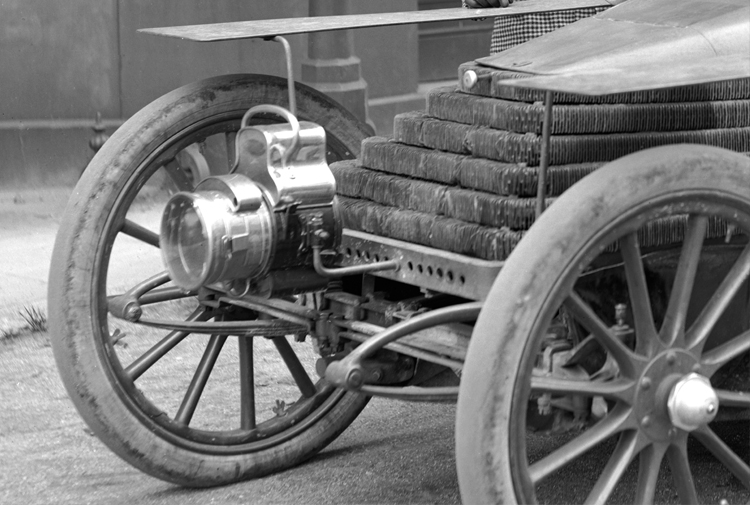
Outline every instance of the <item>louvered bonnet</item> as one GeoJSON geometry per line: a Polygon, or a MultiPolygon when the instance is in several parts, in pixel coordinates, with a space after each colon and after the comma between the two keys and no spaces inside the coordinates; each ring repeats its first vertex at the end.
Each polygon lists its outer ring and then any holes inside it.
{"type": "MultiPolygon", "coordinates": [[[[544,89],[556,89],[546,191],[550,200],[604,163],[645,148],[666,144],[693,143],[717,146],[749,154],[750,150],[750,5],[746,0],[720,0],[709,5],[697,0],[633,0],[500,54],[460,66],[459,77],[471,69],[477,76],[476,85],[435,89],[428,95],[426,111],[397,115],[392,138],[373,137],[364,143],[360,159],[333,164],[345,227],[490,260],[504,260],[533,222],[540,155],[544,89]],[[709,62],[724,65],[731,62],[729,74],[709,74],[709,62]],[[576,89],[575,75],[588,75],[591,85],[576,89]],[[635,90],[603,94],[607,90],[635,90]]],[[[677,218],[652,224],[643,231],[642,247],[665,245],[682,241],[684,220],[677,218]]],[[[716,236],[725,232],[722,222],[713,222],[709,233],[716,236]]]]}

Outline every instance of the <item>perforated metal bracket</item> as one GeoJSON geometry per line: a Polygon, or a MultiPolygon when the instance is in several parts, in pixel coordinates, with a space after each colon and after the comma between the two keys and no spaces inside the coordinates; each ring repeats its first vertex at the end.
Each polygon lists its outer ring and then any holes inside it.
{"type": "Polygon", "coordinates": [[[399,260],[400,266],[397,271],[384,271],[372,272],[371,275],[391,279],[432,290],[458,296],[472,300],[484,300],[503,265],[503,261],[488,261],[388,238],[344,228],[340,250],[342,257],[341,266],[352,266],[391,260],[399,260]]]}

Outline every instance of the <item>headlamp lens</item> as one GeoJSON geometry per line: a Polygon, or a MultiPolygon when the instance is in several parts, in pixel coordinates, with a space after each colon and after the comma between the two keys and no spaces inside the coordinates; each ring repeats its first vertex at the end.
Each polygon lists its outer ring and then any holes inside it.
{"type": "Polygon", "coordinates": [[[207,202],[197,195],[181,193],[174,196],[170,201],[163,216],[160,243],[164,260],[174,282],[182,288],[190,290],[199,288],[206,280],[211,260],[211,238],[208,227],[203,217],[207,202]]]}
{"type": "Polygon", "coordinates": [[[206,265],[208,245],[209,247],[208,235],[195,207],[189,205],[178,219],[177,247],[180,260],[184,270],[188,276],[195,278],[200,278],[206,265]]]}
{"type": "Polygon", "coordinates": [[[265,274],[269,268],[274,246],[274,218],[265,201],[261,190],[250,180],[243,176],[230,175],[210,177],[200,183],[194,192],[180,192],[171,197],[163,213],[159,240],[164,262],[174,284],[185,290],[191,291],[220,282],[237,279],[254,278],[265,274]]]}

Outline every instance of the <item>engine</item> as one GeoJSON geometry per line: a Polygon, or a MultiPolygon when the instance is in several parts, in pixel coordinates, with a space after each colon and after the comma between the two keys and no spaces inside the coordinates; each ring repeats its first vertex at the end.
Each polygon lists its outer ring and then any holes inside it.
{"type": "Polygon", "coordinates": [[[162,217],[160,243],[163,258],[173,282],[185,290],[193,291],[203,286],[221,283],[224,289],[237,296],[261,289],[267,292],[274,271],[290,272],[298,268],[312,273],[313,245],[326,249],[336,248],[340,238],[335,196],[336,182],[326,160],[326,135],[323,128],[311,122],[300,122],[289,111],[276,106],[264,105],[250,109],[242,119],[241,128],[236,137],[236,153],[234,166],[228,175],[208,177],[199,183],[193,192],[179,192],[170,199],[162,217]],[[248,126],[249,119],[261,113],[270,113],[286,118],[286,123],[255,126],[248,126]]]}

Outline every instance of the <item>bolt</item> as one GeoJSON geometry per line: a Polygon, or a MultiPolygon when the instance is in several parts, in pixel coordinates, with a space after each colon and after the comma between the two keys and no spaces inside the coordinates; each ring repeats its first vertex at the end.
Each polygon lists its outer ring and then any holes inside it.
{"type": "Polygon", "coordinates": [[[325,230],[319,229],[314,232],[316,237],[323,241],[327,240],[331,237],[329,232],[325,230]]]}
{"type": "Polygon", "coordinates": [[[651,425],[652,421],[651,417],[648,414],[641,419],[641,425],[643,428],[647,428],[651,425]]]}
{"type": "Polygon", "coordinates": [[[360,389],[364,382],[364,376],[361,369],[353,369],[349,374],[347,380],[347,384],[348,388],[353,389],[360,389]]]}
{"type": "Polygon", "coordinates": [[[621,327],[624,323],[624,319],[626,315],[627,309],[627,304],[620,303],[615,305],[615,314],[616,324],[621,327]]]}
{"type": "Polygon", "coordinates": [[[667,353],[666,357],[666,361],[669,366],[674,365],[676,361],[676,354],[672,351],[671,351],[667,353]]]}
{"type": "Polygon", "coordinates": [[[710,415],[712,415],[715,411],[716,410],[716,406],[712,403],[709,403],[706,408],[706,412],[710,415]]]}
{"type": "Polygon", "coordinates": [[[644,377],[641,381],[640,383],[641,389],[646,390],[650,389],[652,382],[650,378],[646,377],[644,377]]]}
{"type": "Polygon", "coordinates": [[[692,366],[692,372],[697,373],[699,373],[701,369],[701,365],[698,363],[697,363],[692,366]]]}

